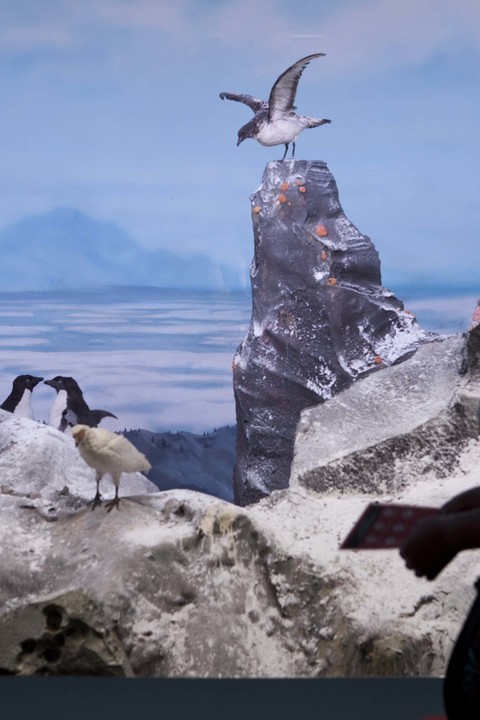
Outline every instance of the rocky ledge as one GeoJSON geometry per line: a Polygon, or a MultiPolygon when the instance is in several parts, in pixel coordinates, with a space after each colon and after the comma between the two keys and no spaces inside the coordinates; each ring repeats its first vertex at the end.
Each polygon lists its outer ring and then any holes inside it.
{"type": "Polygon", "coordinates": [[[368,237],[360,233],[345,215],[340,204],[335,180],[324,161],[290,161],[268,163],[260,188],[251,198],[254,235],[254,258],[251,266],[252,312],[250,327],[234,358],[233,371],[237,421],[237,457],[234,475],[235,501],[242,506],[254,502],[275,490],[287,487],[293,453],[295,429],[302,410],[330,399],[359,379],[390,366],[406,358],[422,343],[430,339],[399,300],[381,285],[380,263],[377,251],[368,237]]]}
{"type": "Polygon", "coordinates": [[[341,551],[338,546],[370,499],[438,505],[454,494],[480,482],[480,448],[478,414],[480,399],[480,330],[478,326],[464,336],[443,339],[421,348],[415,356],[364,379],[325,404],[301,414],[290,486],[245,509],[188,489],[160,492],[140,475],[122,477],[120,509],[107,514],[103,506],[93,511],[87,506],[95,491],[94,471],[84,465],[71,439],[46,426],[0,412],[0,541],[2,549],[0,572],[0,674],[77,674],[172,677],[296,677],[390,675],[440,675],[473,596],[479,561],[478,551],[463,553],[431,584],[407,571],[397,551],[341,551]]]}

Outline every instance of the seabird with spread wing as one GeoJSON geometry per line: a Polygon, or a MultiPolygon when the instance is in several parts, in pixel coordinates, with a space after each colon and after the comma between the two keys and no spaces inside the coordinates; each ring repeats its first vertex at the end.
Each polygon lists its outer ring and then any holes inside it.
{"type": "Polygon", "coordinates": [[[285,151],[282,160],[284,160],[290,144],[292,144],[292,158],[295,152],[295,142],[299,134],[306,128],[311,128],[330,123],[330,119],[319,119],[297,114],[294,103],[299,81],[304,70],[313,59],[324,56],[326,53],[317,53],[302,58],[281,74],[272,87],[268,102],[249,95],[224,92],[220,93],[220,98],[241,102],[249,106],[254,113],[254,118],[239,130],[237,146],[247,138],[252,138],[266,146],[285,145],[285,151]]]}

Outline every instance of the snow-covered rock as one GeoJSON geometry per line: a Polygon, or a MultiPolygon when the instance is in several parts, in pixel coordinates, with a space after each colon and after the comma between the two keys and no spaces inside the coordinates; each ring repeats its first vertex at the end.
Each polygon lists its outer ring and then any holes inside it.
{"type": "Polygon", "coordinates": [[[386,368],[383,372],[368,377],[344,391],[327,403],[305,410],[298,424],[290,483],[300,484],[320,492],[332,490],[336,492],[357,491],[366,493],[395,492],[429,473],[446,478],[458,465],[459,454],[472,437],[478,436],[478,422],[473,403],[465,403],[465,391],[470,383],[465,371],[465,339],[461,336],[452,336],[423,345],[408,361],[386,368]]]}
{"type": "MultiPolygon", "coordinates": [[[[0,541],[3,553],[0,568],[0,672],[31,674],[80,673],[147,676],[248,677],[302,677],[359,675],[442,675],[448,654],[472,599],[480,558],[478,551],[461,554],[432,584],[418,579],[406,569],[397,551],[342,551],[338,546],[372,496],[378,500],[438,504],[459,491],[480,482],[480,445],[475,420],[479,399],[479,337],[472,333],[466,339],[454,338],[432,344],[422,360],[426,378],[431,377],[439,397],[428,402],[431,411],[422,417],[423,424],[450,422],[445,407],[460,403],[469,408],[466,436],[452,445],[456,460],[445,465],[432,459],[431,467],[418,477],[401,475],[401,463],[394,463],[400,478],[367,493],[359,484],[323,485],[303,481],[298,473],[290,486],[245,509],[188,489],[155,493],[146,479],[134,486],[123,477],[121,509],[106,513],[104,506],[92,511],[85,503],[93,496],[94,484],[69,439],[32,421],[1,417],[0,473],[11,472],[8,486],[0,495],[0,541]]],[[[375,410],[381,418],[395,416],[397,392],[405,392],[405,378],[417,376],[418,354],[403,363],[403,378],[393,369],[372,375],[373,388],[391,384],[391,392],[377,392],[375,410]]],[[[416,406],[403,408],[388,434],[414,448],[416,406]]],[[[345,459],[352,433],[347,412],[344,424],[336,423],[337,449],[329,452],[330,462],[345,459]]],[[[359,437],[354,452],[356,463],[375,449],[375,435],[359,437]]],[[[419,396],[425,405],[429,383],[419,378],[419,396]]],[[[383,422],[376,429],[380,447],[386,440],[383,422]]],[[[296,468],[303,448],[300,431],[297,441],[296,468]]],[[[357,390],[361,383],[344,392],[343,403],[357,390]]],[[[322,443],[319,436],[309,443],[322,443]]]]}
{"type": "MultiPolygon", "coordinates": [[[[70,504],[76,508],[79,503],[93,498],[95,494],[95,471],[79,458],[79,454],[71,435],[62,433],[50,426],[0,410],[0,487],[3,495],[30,497],[47,504],[52,500],[63,497],[63,508],[70,504]]],[[[124,473],[120,485],[119,495],[156,492],[158,488],[139,473],[124,473]]],[[[114,486],[107,476],[101,483],[101,491],[104,498],[114,498],[114,486]]]]}

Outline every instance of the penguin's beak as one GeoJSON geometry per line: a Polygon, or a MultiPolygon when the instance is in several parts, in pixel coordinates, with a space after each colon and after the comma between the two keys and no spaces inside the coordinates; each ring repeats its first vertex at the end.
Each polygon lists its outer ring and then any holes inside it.
{"type": "Polygon", "coordinates": [[[237,143],[237,147],[243,142],[244,138],[238,137],[237,143]]]}

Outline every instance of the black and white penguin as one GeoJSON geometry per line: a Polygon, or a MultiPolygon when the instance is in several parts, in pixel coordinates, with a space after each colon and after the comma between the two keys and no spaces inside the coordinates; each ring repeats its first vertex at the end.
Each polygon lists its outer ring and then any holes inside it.
{"type": "Polygon", "coordinates": [[[34,376],[27,374],[16,376],[13,381],[12,390],[8,396],[0,406],[1,409],[12,413],[21,417],[33,418],[34,417],[31,405],[31,399],[33,390],[37,384],[41,382],[44,378],[34,376]]]}
{"type": "Polygon", "coordinates": [[[117,416],[108,411],[97,409],[90,409],[85,400],[82,392],[78,384],[74,378],[66,376],[57,376],[49,380],[45,380],[44,383],[55,389],[57,394],[49,414],[49,424],[63,432],[68,428],[78,424],[86,425],[89,427],[97,427],[103,418],[108,417],[117,418],[117,416]]]}

